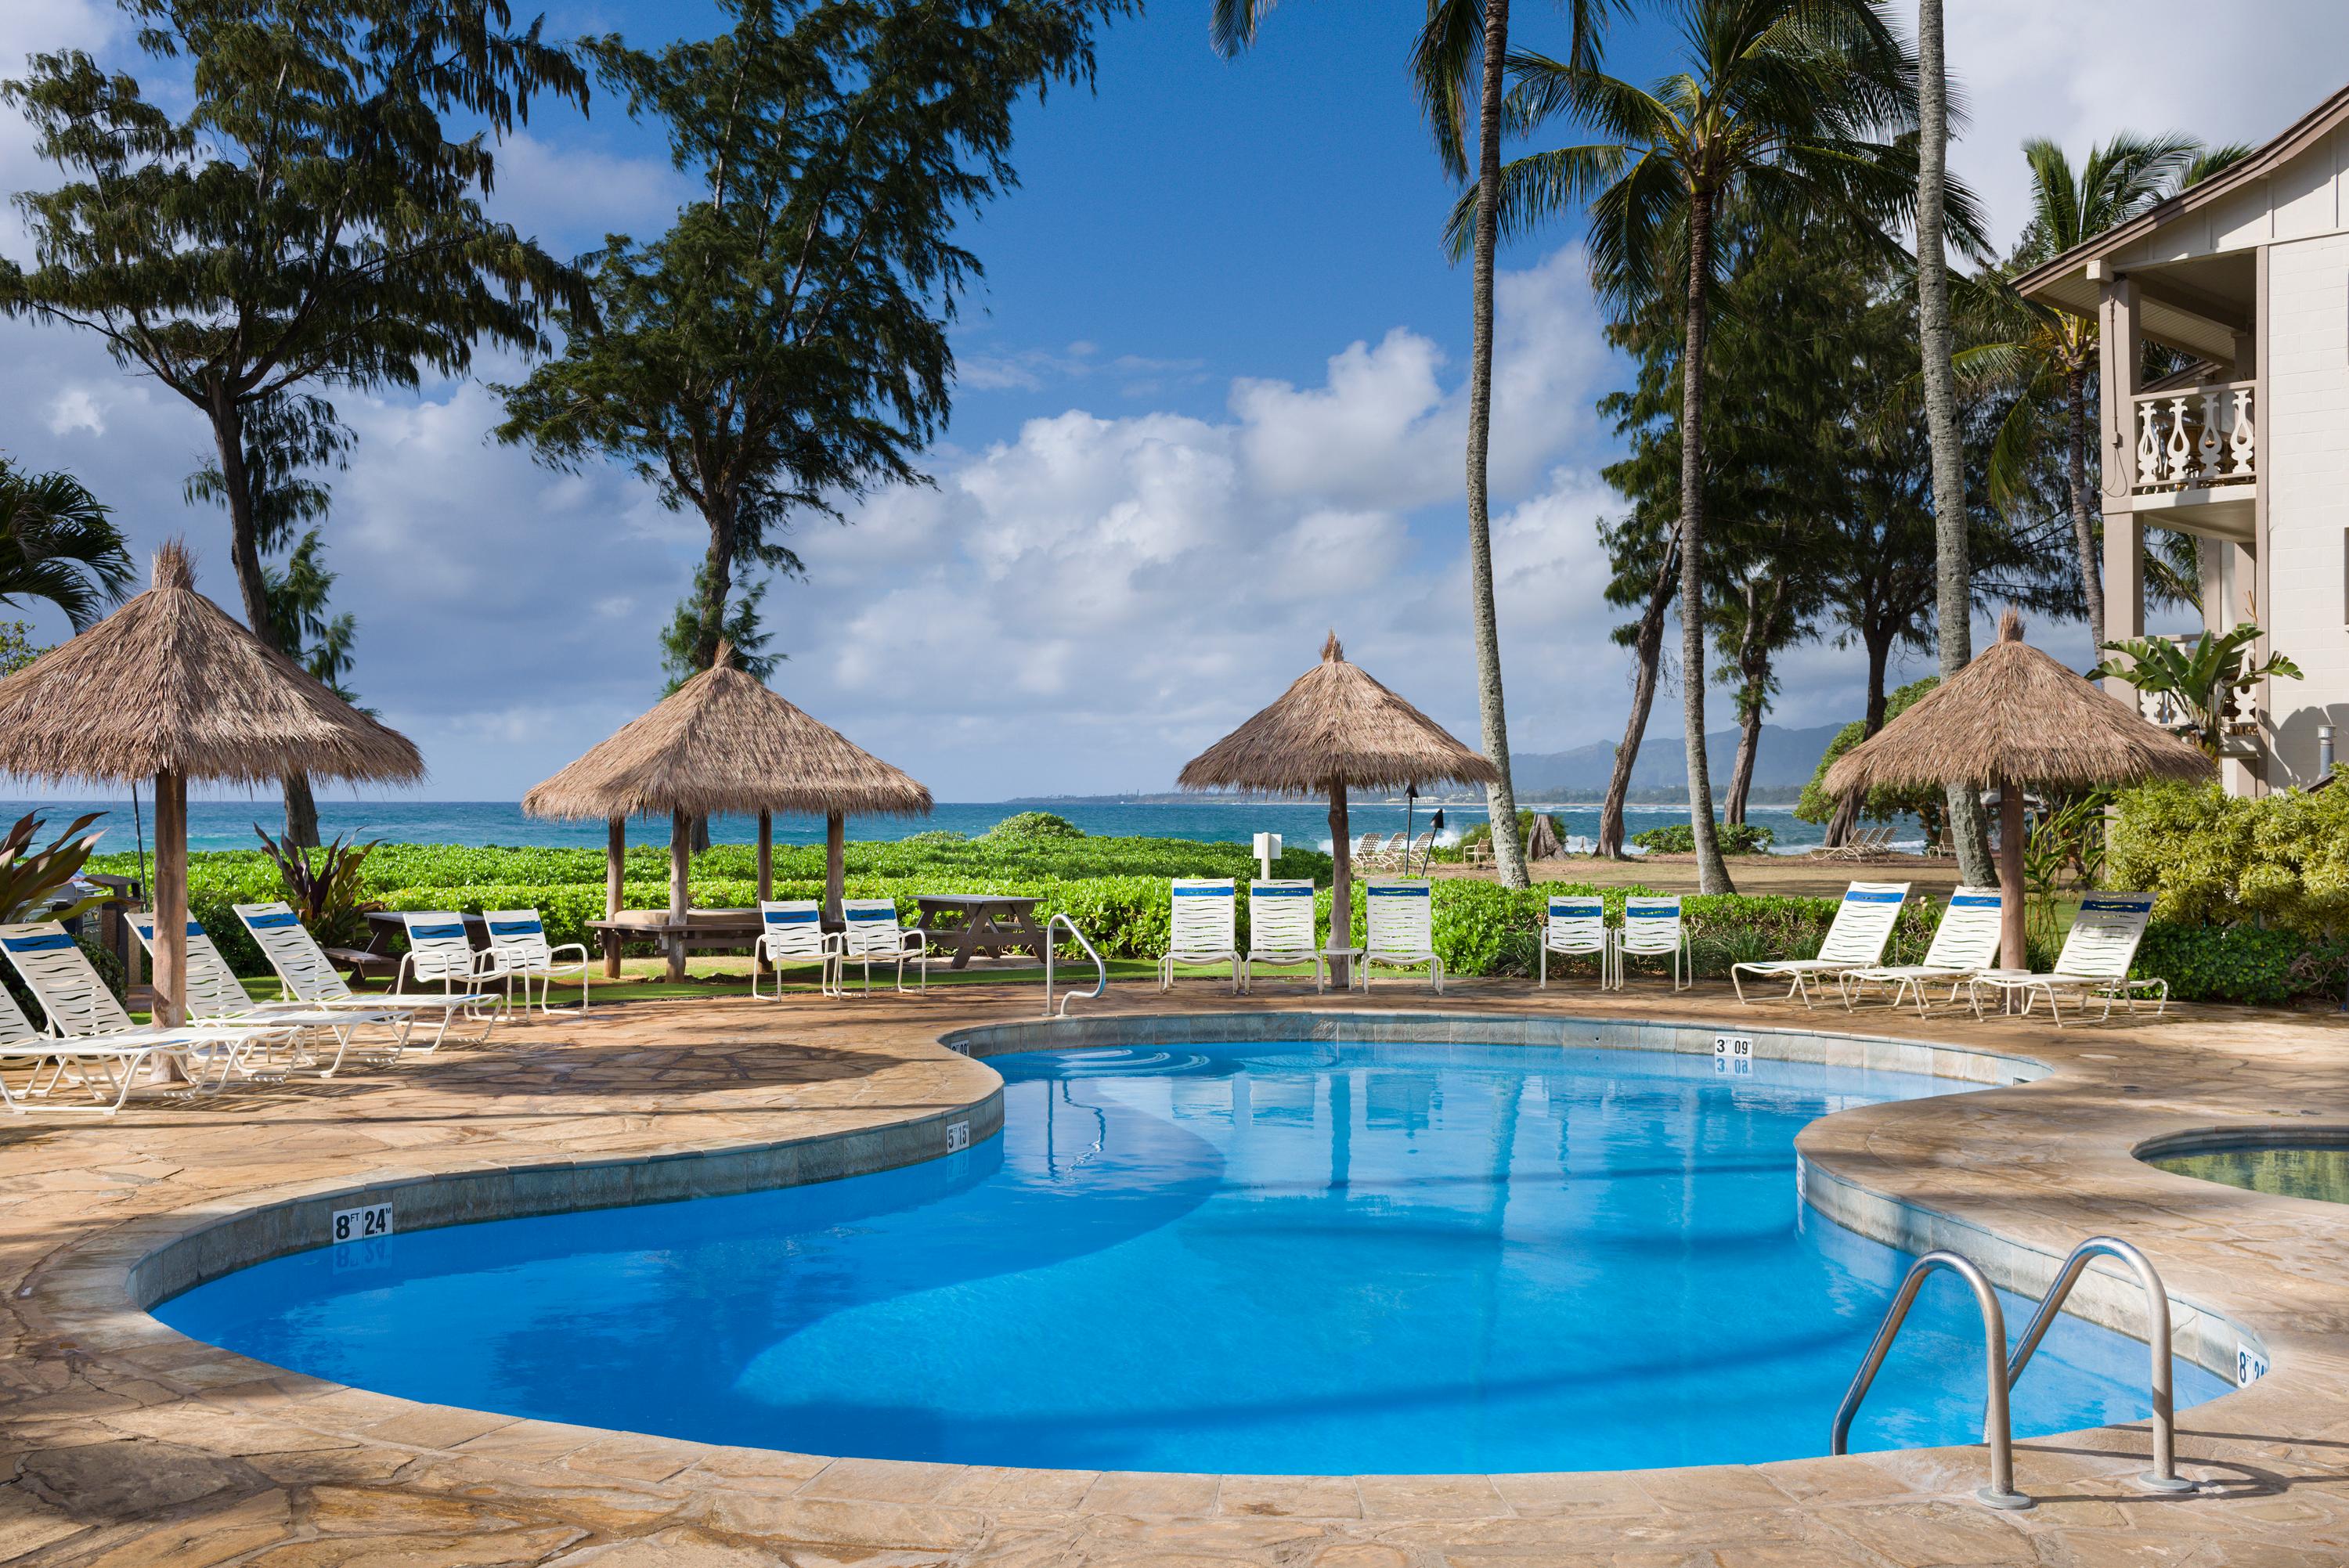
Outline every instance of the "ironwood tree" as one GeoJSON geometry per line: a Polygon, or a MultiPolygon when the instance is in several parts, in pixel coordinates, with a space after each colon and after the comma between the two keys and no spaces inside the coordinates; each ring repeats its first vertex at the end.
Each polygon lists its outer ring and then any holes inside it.
{"type": "MultiPolygon", "coordinates": [[[[425,375],[463,375],[479,346],[540,350],[542,312],[553,299],[583,311],[588,303],[570,269],[482,209],[495,176],[495,143],[526,119],[531,100],[545,93],[585,106],[586,76],[566,51],[543,39],[541,20],[516,29],[504,0],[121,0],[158,70],[189,77],[159,100],[79,49],[36,54],[0,94],[34,125],[39,155],[69,177],[56,189],[18,194],[36,254],[30,270],[0,261],[0,310],[96,332],[119,364],[150,377],[200,410],[209,423],[244,617],[256,636],[277,646],[246,426],[255,409],[306,387],[415,387],[425,375]]],[[[286,832],[305,847],[318,841],[306,779],[286,779],[286,832]]]]}

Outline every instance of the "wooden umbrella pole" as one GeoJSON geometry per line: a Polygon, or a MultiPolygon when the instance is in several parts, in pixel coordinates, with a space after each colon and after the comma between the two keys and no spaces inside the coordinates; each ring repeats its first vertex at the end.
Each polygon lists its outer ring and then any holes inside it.
{"type": "Polygon", "coordinates": [[[835,811],[828,815],[826,826],[826,868],[823,913],[828,920],[838,921],[843,919],[842,907],[844,884],[844,814],[835,811]]]}
{"type": "MultiPolygon", "coordinates": [[[[1351,946],[1350,889],[1351,877],[1348,796],[1345,782],[1340,779],[1330,783],[1329,818],[1333,843],[1332,903],[1328,946],[1334,949],[1351,946]]],[[[1341,989],[1350,983],[1348,965],[1343,959],[1331,961],[1331,972],[1341,989]]]]}
{"type": "Polygon", "coordinates": [[[2024,810],[2023,788],[2013,780],[2004,780],[2001,788],[2001,836],[1999,861],[2002,894],[2002,964],[2010,969],[2028,970],[2029,966],[2026,949],[2023,872],[2024,810]]]}
{"type": "MultiPolygon", "coordinates": [[[[607,861],[605,917],[606,921],[616,921],[624,903],[624,881],[626,845],[626,822],[624,818],[615,817],[607,820],[607,861]]],[[[622,972],[622,938],[617,929],[607,929],[602,934],[603,969],[606,979],[618,979],[622,972]]]]}
{"type": "Polygon", "coordinates": [[[761,809],[757,817],[757,860],[756,866],[757,897],[761,903],[772,900],[772,813],[761,809]]]}
{"type": "Polygon", "coordinates": [[[671,982],[680,982],[686,977],[686,926],[689,906],[689,866],[693,823],[691,814],[680,809],[672,811],[672,832],[670,851],[670,891],[668,922],[672,928],[667,938],[667,975],[671,982]]]}
{"type": "Polygon", "coordinates": [[[187,892],[186,784],[184,773],[166,770],[157,775],[155,795],[156,838],[155,899],[157,945],[154,966],[154,1020],[166,1026],[178,1026],[185,1021],[187,892]]]}

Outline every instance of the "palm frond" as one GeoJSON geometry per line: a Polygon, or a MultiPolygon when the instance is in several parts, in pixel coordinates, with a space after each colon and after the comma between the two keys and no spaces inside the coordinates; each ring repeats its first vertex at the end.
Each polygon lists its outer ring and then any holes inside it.
{"type": "MultiPolygon", "coordinates": [[[[1465,119],[1483,57],[1485,7],[1482,0],[1427,0],[1426,19],[1413,44],[1409,72],[1446,174],[1456,181],[1467,178],[1465,119]]],[[[1219,5],[1237,0],[1218,0],[1219,5]]]]}

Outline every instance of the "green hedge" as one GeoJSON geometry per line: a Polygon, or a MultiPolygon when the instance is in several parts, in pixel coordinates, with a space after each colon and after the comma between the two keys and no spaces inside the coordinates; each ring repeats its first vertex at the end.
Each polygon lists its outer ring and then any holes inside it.
{"type": "MultiPolygon", "coordinates": [[[[1716,837],[1723,854],[1759,854],[1769,853],[1775,841],[1775,830],[1765,825],[1748,822],[1730,823],[1716,823],[1716,837]]],[[[1683,822],[1664,825],[1632,835],[1631,843],[1651,852],[1685,854],[1695,852],[1693,825],[1683,822]]]]}

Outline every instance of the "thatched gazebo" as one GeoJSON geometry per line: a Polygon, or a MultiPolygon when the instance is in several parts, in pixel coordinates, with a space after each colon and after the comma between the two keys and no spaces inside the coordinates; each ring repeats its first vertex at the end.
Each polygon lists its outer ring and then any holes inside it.
{"type": "MultiPolygon", "coordinates": [[[[731,664],[731,647],[721,642],[713,665],[523,797],[523,808],[533,816],[607,822],[606,920],[616,920],[621,909],[626,818],[665,813],[671,822],[669,925],[683,928],[688,911],[688,880],[694,820],[724,813],[755,814],[758,824],[757,890],[762,902],[772,896],[771,820],[777,812],[823,816],[827,822],[826,910],[837,917],[843,878],[844,820],[848,815],[925,815],[933,808],[928,789],[900,770],[866,752],[731,664]]],[[[682,978],[685,949],[681,934],[668,942],[669,977],[682,978]]],[[[618,933],[605,933],[605,975],[618,975],[618,933]]]]}
{"type": "Polygon", "coordinates": [[[2027,968],[2024,942],[2023,794],[2026,788],[2080,789],[2158,778],[2207,777],[2211,764],[2199,748],[2160,729],[2124,703],[2023,642],[2021,617],[2010,608],[2002,618],[1999,639],[1961,670],[1836,762],[1823,783],[1830,797],[1859,795],[1879,787],[1904,788],[1953,784],[2001,793],[2002,962],[2010,968],[2027,968]]]}
{"type": "Polygon", "coordinates": [[[184,1022],[187,903],[186,797],[190,779],[268,786],[289,774],[375,782],[414,783],[424,776],[422,758],[409,739],[359,711],[195,591],[186,549],[174,540],[155,555],[152,588],[0,684],[0,770],[54,783],[75,778],[115,785],[153,779],[156,841],[153,896],[158,940],[154,965],[155,1017],[166,1026],[184,1022]]]}
{"type": "Polygon", "coordinates": [[[1330,946],[1347,946],[1351,926],[1349,789],[1395,789],[1447,782],[1490,785],[1499,779],[1494,765],[1345,657],[1333,630],[1326,640],[1320,662],[1297,679],[1282,696],[1183,768],[1177,781],[1185,789],[1240,789],[1298,795],[1327,794],[1333,857],[1330,946]]]}

